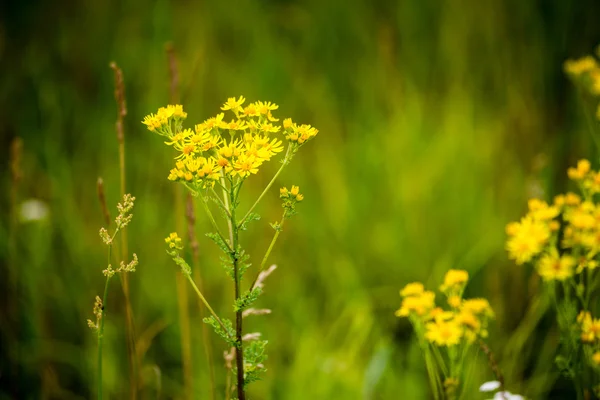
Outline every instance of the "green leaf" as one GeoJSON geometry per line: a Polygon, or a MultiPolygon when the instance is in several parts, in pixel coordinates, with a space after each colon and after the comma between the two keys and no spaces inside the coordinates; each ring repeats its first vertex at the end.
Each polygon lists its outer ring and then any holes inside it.
{"type": "Polygon", "coordinates": [[[185,260],[179,255],[177,251],[171,251],[167,250],[167,253],[171,256],[173,260],[181,269],[184,274],[190,275],[191,273],[191,268],[185,260]]]}
{"type": "Polygon", "coordinates": [[[229,217],[228,212],[223,205],[221,201],[213,196],[207,196],[207,199],[210,200],[216,204],[222,216],[225,220],[229,220],[229,217]]]}
{"type": "Polygon", "coordinates": [[[222,256],[220,257],[221,261],[221,264],[225,271],[228,276],[233,280],[234,280],[234,271],[233,262],[230,256],[222,256]]]}
{"type": "Polygon", "coordinates": [[[238,265],[238,275],[241,282],[241,279],[244,274],[252,264],[247,261],[251,258],[250,257],[241,247],[238,247],[236,254],[237,261],[238,265]]]}
{"type": "Polygon", "coordinates": [[[262,293],[262,289],[259,287],[255,287],[253,290],[248,290],[240,297],[234,302],[234,312],[242,311],[249,307],[249,306],[255,302],[262,293]]]}
{"type": "Polygon", "coordinates": [[[204,317],[203,322],[213,327],[214,331],[218,335],[224,340],[232,347],[239,348],[238,343],[235,337],[235,331],[232,323],[230,320],[221,318],[221,322],[222,322],[226,329],[225,331],[213,315],[209,317],[205,318],[204,317]]]}
{"type": "Polygon", "coordinates": [[[563,356],[560,355],[555,358],[555,362],[559,370],[562,375],[568,377],[573,378],[575,375],[570,362],[568,359],[563,356]]]}
{"type": "Polygon", "coordinates": [[[229,246],[228,245],[218,233],[210,232],[211,233],[206,233],[206,236],[213,240],[222,251],[227,254],[230,254],[229,246]]]}
{"type": "Polygon", "coordinates": [[[244,349],[244,359],[245,363],[244,372],[245,376],[244,381],[244,388],[249,384],[261,379],[263,373],[267,371],[263,364],[267,359],[265,348],[268,343],[266,340],[257,340],[249,343],[244,349]]]}
{"type": "Polygon", "coordinates": [[[247,230],[247,225],[251,222],[260,220],[260,215],[256,213],[250,213],[248,216],[241,225],[239,229],[242,230],[247,230]]]}

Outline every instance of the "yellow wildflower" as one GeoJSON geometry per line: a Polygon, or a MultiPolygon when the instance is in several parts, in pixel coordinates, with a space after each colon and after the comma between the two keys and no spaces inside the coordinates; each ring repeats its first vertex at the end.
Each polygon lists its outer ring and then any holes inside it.
{"type": "MultiPolygon", "coordinates": [[[[421,295],[424,291],[424,286],[422,283],[418,282],[413,282],[415,283],[410,283],[405,286],[400,292],[401,297],[416,296],[421,295]]],[[[283,188],[280,190],[281,194],[287,194],[287,188],[283,188]]]]}
{"type": "Polygon", "coordinates": [[[595,207],[593,203],[587,201],[579,205],[579,207],[572,209],[565,213],[564,219],[569,222],[574,228],[583,230],[592,228],[596,226],[596,219],[593,214],[595,211],[595,207]]]}
{"type": "Polygon", "coordinates": [[[529,215],[531,215],[533,219],[543,221],[550,220],[556,217],[560,213],[560,209],[555,206],[550,206],[544,201],[534,198],[529,200],[528,204],[530,212],[529,215]]]}
{"type": "Polygon", "coordinates": [[[588,55],[576,60],[567,60],[564,65],[564,68],[567,73],[576,77],[593,70],[599,67],[596,61],[593,57],[588,55]]]}
{"type": "Polygon", "coordinates": [[[472,330],[477,333],[479,332],[481,327],[481,323],[477,317],[472,313],[463,309],[456,317],[457,321],[462,325],[472,330]]]}
{"type": "Polygon", "coordinates": [[[220,168],[217,164],[215,159],[211,157],[204,162],[202,166],[197,172],[198,177],[202,179],[203,178],[214,180],[218,180],[220,178],[219,169],[220,168]]]}
{"type": "Polygon", "coordinates": [[[262,164],[262,160],[259,159],[253,156],[249,156],[245,154],[241,154],[237,159],[234,164],[233,168],[233,172],[244,178],[252,174],[256,174],[258,171],[258,167],[262,164]]]}
{"type": "Polygon", "coordinates": [[[283,151],[282,141],[277,139],[272,139],[270,142],[263,145],[263,149],[268,153],[269,157],[271,157],[283,151]]]}
{"type": "Polygon", "coordinates": [[[263,123],[265,124],[260,124],[260,131],[267,134],[268,133],[275,133],[279,132],[280,128],[280,126],[275,126],[270,123],[263,123]]]}
{"type": "Polygon", "coordinates": [[[212,117],[204,121],[199,127],[200,129],[209,131],[220,126],[223,121],[224,115],[224,113],[220,113],[213,117],[212,117]]]}
{"type": "Polygon", "coordinates": [[[596,351],[592,356],[592,360],[593,362],[596,366],[600,366],[600,351],[596,351]]]}
{"type": "Polygon", "coordinates": [[[584,179],[586,175],[587,175],[591,168],[591,165],[589,161],[585,159],[583,159],[578,161],[577,166],[576,168],[569,168],[567,172],[570,179],[576,180],[580,180],[584,179]]]}
{"type": "Polygon", "coordinates": [[[600,173],[593,171],[591,171],[583,182],[583,187],[588,190],[593,194],[600,193],[600,173]]]}
{"type": "Polygon", "coordinates": [[[556,280],[564,281],[565,280],[573,275],[576,262],[573,257],[566,255],[560,257],[556,254],[545,254],[540,260],[538,266],[538,273],[545,281],[556,280]]]}
{"type": "Polygon", "coordinates": [[[241,105],[245,102],[245,98],[241,95],[237,101],[235,97],[228,98],[227,102],[221,107],[221,110],[231,110],[237,113],[237,111],[241,110],[241,105]]]}
{"type": "Polygon", "coordinates": [[[584,269],[594,270],[594,269],[598,268],[599,264],[598,261],[588,258],[589,256],[587,257],[581,257],[577,265],[576,272],[577,274],[581,273],[584,269]]]}
{"type": "Polygon", "coordinates": [[[167,179],[171,181],[175,181],[178,180],[178,170],[176,169],[171,169],[170,171],[167,179]]]}
{"type": "Polygon", "coordinates": [[[582,311],[579,315],[577,320],[580,324],[581,330],[581,338],[582,342],[587,343],[592,343],[600,339],[600,319],[592,318],[590,313],[582,311]]]}
{"type": "Polygon", "coordinates": [[[243,112],[244,116],[249,117],[259,116],[260,114],[257,109],[256,105],[253,102],[243,109],[243,112]]]}
{"type": "Polygon", "coordinates": [[[455,317],[455,313],[451,311],[446,311],[439,307],[434,307],[429,313],[426,319],[429,320],[444,321],[448,321],[455,317]]]}
{"type": "Polygon", "coordinates": [[[179,249],[179,250],[183,249],[182,239],[180,238],[176,232],[173,232],[169,234],[169,235],[165,240],[165,241],[171,249],[179,249]]]}
{"type": "Polygon", "coordinates": [[[485,315],[489,317],[493,317],[494,313],[487,299],[479,298],[474,298],[472,299],[467,299],[462,302],[461,309],[467,311],[476,315],[485,315]]]}
{"type": "Polygon", "coordinates": [[[591,313],[587,311],[581,310],[578,315],[577,318],[577,322],[580,324],[588,323],[591,322],[592,316],[591,318],[591,313]]]}
{"type": "Polygon", "coordinates": [[[514,259],[518,265],[529,261],[541,252],[548,241],[550,237],[550,228],[544,223],[534,219],[530,216],[526,216],[518,223],[511,226],[511,235],[508,240],[506,246],[509,253],[509,258],[514,259]]]}
{"type": "Polygon", "coordinates": [[[445,275],[444,282],[440,287],[440,290],[443,292],[454,289],[461,290],[464,286],[468,280],[469,275],[467,271],[450,269],[445,275]]]}
{"type": "Polygon", "coordinates": [[[269,102],[256,101],[255,106],[257,111],[259,115],[265,116],[269,121],[278,121],[278,119],[274,118],[272,115],[271,111],[277,110],[279,106],[273,103],[269,102]]]}
{"type": "Polygon", "coordinates": [[[409,296],[404,298],[401,305],[400,309],[396,311],[396,316],[402,317],[406,317],[413,313],[421,317],[422,317],[429,313],[434,307],[435,293],[428,291],[424,291],[421,295],[417,296],[409,296]]]}
{"type": "Polygon", "coordinates": [[[512,222],[507,224],[505,229],[508,236],[514,236],[518,233],[520,228],[520,224],[517,222],[512,222]]]}
{"type": "Polygon", "coordinates": [[[457,345],[462,337],[463,332],[458,322],[454,319],[449,321],[437,320],[434,322],[430,322],[426,324],[426,329],[425,338],[432,343],[436,344],[438,346],[450,346],[457,345]]]}
{"type": "Polygon", "coordinates": [[[247,125],[245,121],[239,120],[233,120],[228,123],[222,121],[221,128],[231,130],[233,131],[238,130],[242,131],[246,129],[247,125]]]}
{"type": "Polygon", "coordinates": [[[201,149],[204,153],[214,148],[218,147],[221,142],[221,138],[219,136],[213,135],[215,136],[211,136],[209,140],[208,140],[202,144],[201,149]]]}
{"type": "Polygon", "coordinates": [[[204,158],[190,158],[185,160],[185,166],[189,172],[195,172],[204,164],[205,160],[204,158]]]}
{"type": "Polygon", "coordinates": [[[460,306],[461,302],[461,297],[456,295],[451,295],[453,296],[449,296],[447,300],[449,305],[454,308],[458,308],[460,306]]]}
{"type": "Polygon", "coordinates": [[[575,206],[580,204],[581,202],[581,198],[577,194],[570,192],[568,192],[564,197],[564,201],[566,205],[571,206],[575,206]]]}
{"type": "Polygon", "coordinates": [[[153,114],[148,114],[150,115],[145,116],[143,121],[142,122],[150,131],[154,131],[159,130],[165,126],[168,122],[167,118],[165,118],[162,116],[157,115],[153,114]]]}
{"type": "Polygon", "coordinates": [[[187,113],[183,111],[183,106],[181,105],[168,105],[167,108],[167,113],[171,116],[179,119],[183,119],[187,118],[187,113]]]}

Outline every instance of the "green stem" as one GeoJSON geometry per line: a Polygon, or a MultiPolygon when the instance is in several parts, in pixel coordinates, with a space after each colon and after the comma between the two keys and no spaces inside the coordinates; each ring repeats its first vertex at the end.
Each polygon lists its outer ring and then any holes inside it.
{"type": "Polygon", "coordinates": [[[284,211],[281,220],[278,227],[275,231],[275,233],[271,242],[263,258],[256,277],[254,280],[250,290],[254,289],[257,281],[266,264],[268,258],[281,232],[287,213],[284,209],[284,211]]]}
{"type": "Polygon", "coordinates": [[[286,154],[282,162],[281,166],[266,187],[252,206],[246,214],[238,224],[237,227],[240,227],[249,216],[273,184],[285,166],[289,163],[289,159],[291,148],[291,144],[289,144],[287,150],[286,154]]]}
{"type": "MultiPolygon", "coordinates": [[[[192,286],[199,298],[207,308],[212,315],[216,320],[227,335],[229,336],[229,332],[220,319],[201,292],[191,277],[189,273],[184,273],[188,280],[191,284],[192,286]]],[[[232,339],[231,336],[230,339],[232,339]]]]}
{"type": "Polygon", "coordinates": [[[589,307],[590,299],[592,292],[592,272],[589,267],[586,270],[585,274],[586,280],[584,288],[585,290],[585,302],[583,305],[583,307],[585,311],[589,311],[589,307]]]}
{"type": "Polygon", "coordinates": [[[201,201],[201,202],[205,210],[208,217],[217,233],[225,244],[227,244],[229,251],[232,251],[231,246],[223,236],[220,231],[220,230],[212,213],[209,208],[205,198],[200,193],[201,201]]]}
{"type": "Polygon", "coordinates": [[[411,320],[411,322],[417,334],[418,344],[421,349],[425,359],[425,363],[429,378],[431,387],[435,400],[440,400],[440,393],[443,393],[443,384],[442,384],[439,376],[439,372],[435,365],[437,363],[433,359],[433,354],[429,344],[423,336],[423,326],[418,322],[411,320]]]}
{"type": "Polygon", "coordinates": [[[229,219],[227,219],[228,228],[230,240],[230,242],[233,247],[230,252],[236,252],[236,246],[232,244],[234,240],[233,235],[233,227],[235,223],[234,211],[231,209],[228,195],[232,197],[233,187],[229,192],[226,188],[225,183],[224,173],[221,169],[221,185],[223,189],[223,201],[228,211],[228,215],[229,219]]]}
{"type": "MultiPolygon", "coordinates": [[[[100,325],[98,331],[98,349],[97,372],[98,398],[100,400],[103,398],[103,375],[102,370],[103,361],[102,357],[103,341],[105,314],[108,291],[110,279],[110,274],[106,280],[103,298],[102,303],[102,311],[100,321],[100,325]]],[[[110,257],[110,249],[109,251],[109,259],[110,257]]]]}
{"type": "MultiPolygon", "coordinates": [[[[232,240],[233,250],[230,255],[232,259],[234,272],[235,294],[235,300],[238,301],[240,297],[240,285],[241,277],[239,273],[238,257],[237,253],[238,241],[238,226],[236,223],[235,204],[235,195],[232,183],[231,187],[229,203],[231,217],[229,221],[230,236],[232,240]]],[[[243,359],[242,326],[242,311],[240,310],[236,312],[236,339],[237,345],[236,352],[237,386],[238,400],[246,400],[244,389],[244,363],[243,359]]]]}
{"type": "Polygon", "coordinates": [[[238,203],[239,199],[239,195],[241,191],[241,188],[244,182],[244,180],[242,180],[236,185],[235,185],[233,190],[237,189],[237,191],[235,197],[234,196],[236,204],[238,203]]]}
{"type": "MultiPolygon", "coordinates": [[[[231,218],[228,207],[226,205],[220,198],[216,191],[214,190],[214,186],[211,190],[214,195],[215,198],[221,206],[223,210],[225,210],[226,213],[229,218],[231,218]]],[[[225,193],[225,190],[224,191],[225,193]]]]}

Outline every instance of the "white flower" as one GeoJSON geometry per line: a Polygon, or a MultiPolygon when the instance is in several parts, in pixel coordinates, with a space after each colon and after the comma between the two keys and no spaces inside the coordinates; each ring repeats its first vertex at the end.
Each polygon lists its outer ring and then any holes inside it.
{"type": "Polygon", "coordinates": [[[20,205],[20,221],[25,222],[39,221],[48,217],[49,213],[49,208],[47,204],[40,200],[36,199],[29,199],[24,201],[20,205]]]}
{"type": "Polygon", "coordinates": [[[498,381],[488,381],[490,382],[486,382],[480,386],[479,391],[482,392],[491,392],[496,390],[501,387],[501,383],[498,381]]]}
{"type": "MultiPolygon", "coordinates": [[[[523,396],[517,394],[513,394],[508,391],[502,391],[495,393],[493,399],[487,399],[490,400],[526,400],[523,396]]],[[[479,389],[480,392],[493,392],[501,387],[501,383],[498,381],[489,381],[481,385],[479,389]]]]}
{"type": "Polygon", "coordinates": [[[524,400],[526,399],[522,396],[517,394],[513,394],[507,391],[500,391],[502,392],[497,392],[492,400],[524,400]]]}

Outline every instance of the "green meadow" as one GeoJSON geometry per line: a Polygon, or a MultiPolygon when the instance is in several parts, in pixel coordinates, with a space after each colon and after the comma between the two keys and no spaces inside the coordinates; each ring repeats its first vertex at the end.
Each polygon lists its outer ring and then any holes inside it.
{"type": "MultiPolygon", "coordinates": [[[[94,2],[11,2],[0,6],[0,177],[0,399],[95,399],[97,388],[97,338],[86,322],[105,283],[106,247],[97,233],[106,224],[96,186],[101,176],[111,219],[117,216],[116,204],[122,200],[114,74],[109,65],[113,61],[122,69],[127,110],[123,120],[126,192],[136,197],[132,221],[126,229],[128,251],[140,257],[136,272],[127,275],[132,326],[128,328],[127,303],[121,279],[113,278],[105,307],[102,387],[105,399],[222,399],[226,390],[225,345],[210,329],[205,339],[200,302],[165,250],[165,237],[175,230],[187,242],[186,188],[167,179],[176,154],[140,122],[166,104],[183,104],[190,127],[215,115],[229,96],[278,103],[276,115],[315,126],[320,133],[302,148],[255,209],[262,217],[239,237],[253,264],[243,284],[250,284],[274,233],[269,224],[281,219],[280,187],[298,185],[305,198],[286,224],[268,260],[276,266],[255,306],[273,313],[245,321],[245,333],[260,331],[269,344],[264,376],[246,390],[249,399],[433,399],[422,352],[409,322],[394,315],[401,302],[398,290],[417,280],[435,291],[450,268],[469,271],[466,297],[486,297],[495,312],[486,341],[510,391],[535,399],[576,399],[574,388],[553,363],[560,344],[555,312],[541,289],[542,282],[530,265],[518,265],[507,257],[505,225],[522,217],[531,196],[551,201],[554,195],[575,189],[565,171],[583,157],[598,167],[594,135],[600,134],[594,101],[579,92],[562,70],[565,60],[593,53],[600,42],[600,4],[594,1],[340,1],[259,1],[221,2],[110,0],[94,2]],[[214,398],[206,352],[207,339],[214,372],[214,398]]],[[[233,287],[219,263],[220,249],[204,234],[212,228],[200,204],[195,203],[198,262],[193,264],[189,245],[183,252],[216,312],[232,320],[233,287]]],[[[495,379],[487,355],[478,350],[469,361],[462,399],[487,399],[478,386],[495,379]]],[[[279,168],[273,161],[247,179],[240,201],[246,211],[279,168]]]]}

